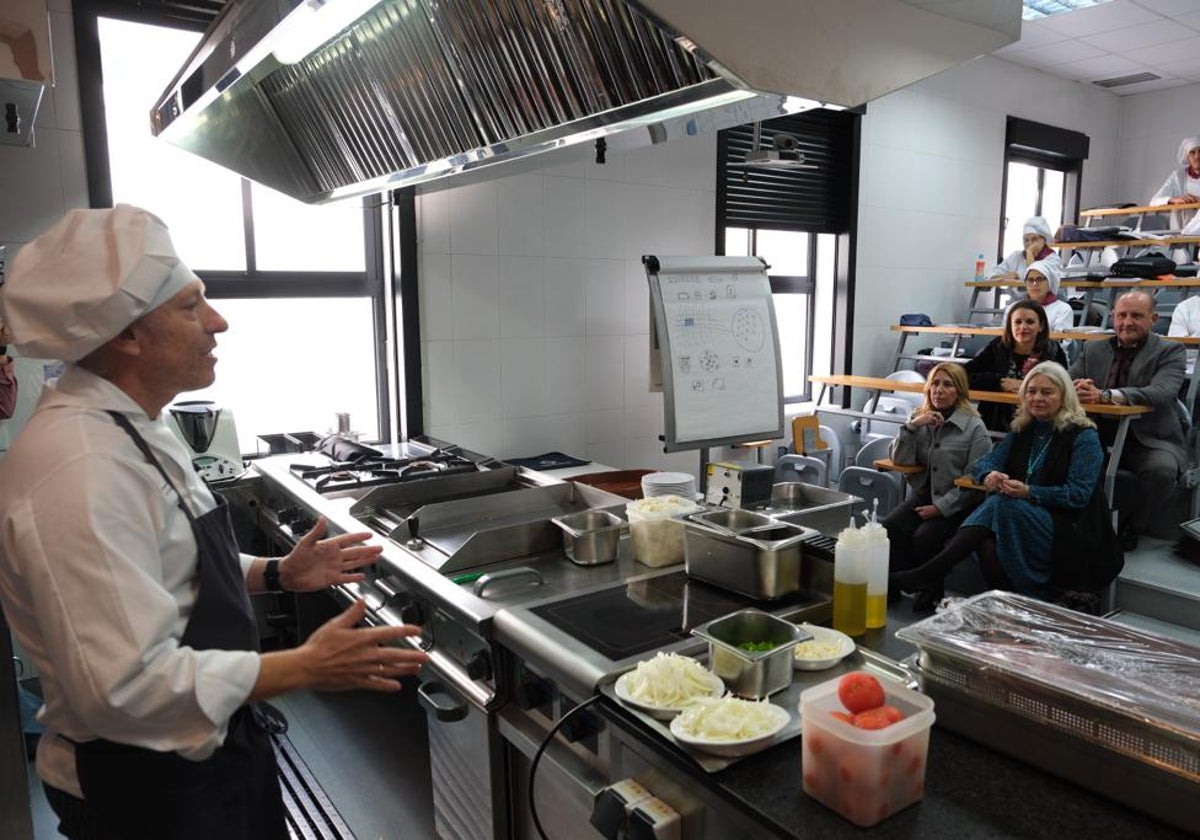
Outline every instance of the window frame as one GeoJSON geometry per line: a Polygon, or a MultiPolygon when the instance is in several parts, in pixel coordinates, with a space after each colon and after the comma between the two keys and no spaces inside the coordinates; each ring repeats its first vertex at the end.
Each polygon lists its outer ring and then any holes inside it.
{"type": "Polygon", "coordinates": [[[1089,154],[1090,138],[1079,132],[1009,116],[1007,122],[997,237],[997,261],[1004,260],[1004,232],[1008,211],[1007,204],[1009,169],[1011,162],[1038,167],[1038,194],[1035,213],[1040,215],[1044,196],[1044,170],[1049,169],[1064,173],[1062,224],[1077,224],[1080,202],[1083,165],[1089,154]]]}
{"type": "MultiPolygon", "coordinates": [[[[389,340],[389,320],[394,308],[388,301],[391,283],[388,260],[383,257],[386,220],[380,195],[362,199],[364,231],[364,271],[308,272],[258,270],[255,252],[251,181],[241,177],[241,191],[246,271],[196,270],[210,299],[361,297],[371,298],[378,427],[383,440],[421,432],[421,414],[404,411],[398,392],[390,387],[398,362],[388,358],[388,349],[397,343],[389,340]],[[397,419],[410,421],[398,427],[397,419]]],[[[98,19],[102,17],[203,33],[224,4],[215,0],[84,0],[75,0],[73,14],[80,104],[89,207],[100,209],[114,206],[105,109],[98,19]]],[[[420,405],[420,378],[405,381],[404,403],[420,405]]]]}

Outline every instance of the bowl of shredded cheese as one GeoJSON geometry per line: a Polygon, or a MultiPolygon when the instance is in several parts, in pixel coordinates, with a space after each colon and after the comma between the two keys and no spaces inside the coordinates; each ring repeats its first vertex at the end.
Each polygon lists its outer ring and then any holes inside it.
{"type": "Polygon", "coordinates": [[[765,700],[753,701],[731,696],[696,700],[671,721],[670,730],[673,737],[682,744],[709,753],[725,757],[737,757],[750,754],[766,747],[790,721],[790,712],[765,700]]]}
{"type": "Polygon", "coordinates": [[[700,698],[718,698],[726,691],[722,680],[694,659],[676,654],[659,652],[654,658],[640,662],[633,670],[621,675],[615,683],[614,692],[622,702],[657,719],[666,720],[673,718],[689,704],[700,698]]]}
{"type": "Polygon", "coordinates": [[[856,650],[856,644],[850,637],[839,631],[806,622],[798,626],[810,633],[812,638],[808,641],[797,644],[793,653],[793,667],[798,670],[823,670],[833,667],[856,650]]]}

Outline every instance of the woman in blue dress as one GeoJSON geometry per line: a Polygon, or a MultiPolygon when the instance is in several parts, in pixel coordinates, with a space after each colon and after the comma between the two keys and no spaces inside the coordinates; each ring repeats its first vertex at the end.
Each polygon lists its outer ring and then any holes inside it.
{"type": "Polygon", "coordinates": [[[1095,426],[1082,409],[1066,370],[1055,362],[1043,362],[1028,372],[1019,389],[1020,404],[1009,435],[971,468],[972,478],[989,492],[987,499],[966,518],[961,529],[942,551],[923,566],[891,576],[893,585],[910,590],[938,585],[955,563],[976,552],[989,585],[1041,598],[1057,597],[1069,589],[1098,590],[1113,579],[1123,563],[1100,484],[1103,453],[1095,426]]]}

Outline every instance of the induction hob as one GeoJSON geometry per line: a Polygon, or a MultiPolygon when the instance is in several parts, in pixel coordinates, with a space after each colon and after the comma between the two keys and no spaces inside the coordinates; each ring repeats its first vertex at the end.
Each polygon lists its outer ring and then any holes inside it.
{"type": "Polygon", "coordinates": [[[688,639],[692,628],[741,609],[752,607],[775,613],[790,613],[827,600],[803,591],[778,599],[766,602],[690,579],[683,570],[665,575],[640,579],[532,608],[531,612],[608,659],[618,661],[688,639]]]}

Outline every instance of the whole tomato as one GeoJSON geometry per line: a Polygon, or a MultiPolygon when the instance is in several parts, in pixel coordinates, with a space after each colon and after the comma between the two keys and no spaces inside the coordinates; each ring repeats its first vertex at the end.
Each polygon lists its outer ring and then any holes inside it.
{"type": "Polygon", "coordinates": [[[838,697],[842,704],[849,712],[856,714],[883,706],[886,700],[884,689],[877,678],[864,672],[853,672],[841,677],[838,686],[838,697]]]}

